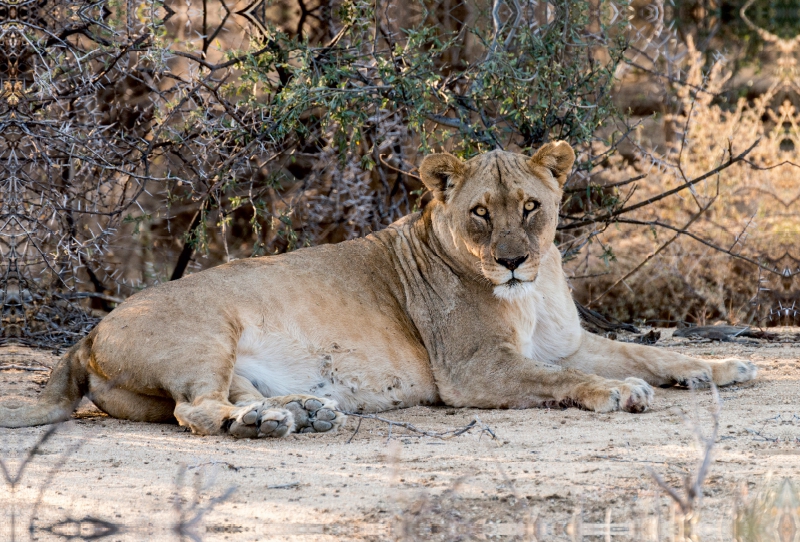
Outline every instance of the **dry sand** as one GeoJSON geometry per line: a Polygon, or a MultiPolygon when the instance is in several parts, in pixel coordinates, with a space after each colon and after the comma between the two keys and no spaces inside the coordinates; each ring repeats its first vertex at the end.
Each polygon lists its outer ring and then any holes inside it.
{"type": "MultiPolygon", "coordinates": [[[[344,430],[334,435],[294,435],[281,440],[236,440],[224,437],[196,437],[177,426],[134,423],[109,418],[85,399],[74,420],[62,425],[27,465],[13,492],[7,482],[0,490],[0,540],[18,539],[63,540],[75,534],[102,540],[177,540],[176,524],[185,523],[183,530],[201,540],[457,540],[478,539],[525,540],[667,540],[682,528],[671,520],[668,500],[657,490],[647,470],[651,467],[675,487],[695,468],[701,452],[680,411],[699,416],[699,426],[708,434],[711,424],[712,393],[673,388],[657,391],[653,409],[643,414],[596,414],[575,409],[504,411],[420,407],[385,413],[385,417],[435,432],[466,425],[477,418],[498,437],[476,429],[450,440],[420,437],[395,427],[389,440],[386,424],[366,419],[354,437],[357,420],[350,418],[344,430]]],[[[800,488],[800,343],[792,342],[798,329],[786,329],[784,342],[742,340],[732,343],[700,343],[686,339],[665,338],[657,345],[708,359],[736,356],[753,361],[761,370],[756,383],[720,389],[722,404],[719,436],[696,530],[703,540],[730,540],[734,499],[745,488],[752,492],[787,478],[800,488]]],[[[0,352],[0,388],[4,396],[36,397],[46,379],[48,372],[10,369],[6,366],[51,367],[57,358],[48,352],[6,346],[0,352]]],[[[47,427],[0,431],[0,456],[13,476],[47,427]]],[[[792,509],[795,532],[779,532],[774,540],[800,540],[798,510],[792,509]]]]}

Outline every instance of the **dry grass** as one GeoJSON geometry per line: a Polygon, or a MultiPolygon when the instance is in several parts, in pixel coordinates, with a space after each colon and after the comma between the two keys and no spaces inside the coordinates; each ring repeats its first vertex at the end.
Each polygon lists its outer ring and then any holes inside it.
{"type": "Polygon", "coordinates": [[[782,71],[768,92],[749,103],[743,98],[731,106],[717,99],[730,77],[722,59],[704,71],[703,58],[689,39],[684,65],[687,83],[677,88],[675,113],[662,116],[660,127],[667,135],[667,148],[650,148],[640,132],[634,160],[618,155],[608,159],[603,175],[605,183],[617,183],[646,173],[643,180],[610,190],[605,194],[635,203],[655,196],[713,169],[758,141],[746,160],[654,204],[625,215],[622,221],[596,231],[587,251],[567,264],[569,275],[592,277],[572,281],[579,299],[590,307],[627,321],[631,318],[704,324],[718,320],[771,325],[790,324],[798,319],[794,308],[798,293],[794,278],[799,264],[793,253],[796,209],[798,203],[796,154],[800,146],[800,113],[788,100],[781,102],[787,86],[795,86],[791,70],[782,71]],[[613,256],[605,248],[613,246],[613,256]]]}

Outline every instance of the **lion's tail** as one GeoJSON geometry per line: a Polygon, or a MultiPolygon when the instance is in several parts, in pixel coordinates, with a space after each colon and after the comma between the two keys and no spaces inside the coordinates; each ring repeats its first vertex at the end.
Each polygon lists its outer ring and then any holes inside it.
{"type": "Polygon", "coordinates": [[[65,354],[53,370],[44,390],[35,404],[0,404],[0,427],[11,428],[17,428],[56,423],[68,419],[88,390],[88,373],[86,368],[90,351],[92,333],[91,335],[78,343],[65,354]]]}

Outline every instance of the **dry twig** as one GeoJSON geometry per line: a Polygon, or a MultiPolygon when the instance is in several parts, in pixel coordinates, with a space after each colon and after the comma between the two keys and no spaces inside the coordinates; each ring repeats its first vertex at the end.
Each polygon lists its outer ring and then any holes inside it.
{"type": "MultiPolygon", "coordinates": [[[[698,441],[702,446],[703,454],[695,473],[685,475],[684,480],[683,496],[679,490],[671,486],[653,469],[649,467],[647,469],[659,487],[667,493],[680,509],[683,516],[690,517],[699,505],[702,497],[702,487],[713,461],[712,453],[717,437],[719,427],[720,401],[717,387],[712,382],[711,390],[714,403],[711,412],[713,422],[711,434],[706,438],[703,434],[696,419],[689,423],[698,441]]],[[[689,421],[684,414],[684,421],[689,421]]]]}
{"type": "Polygon", "coordinates": [[[11,370],[15,370],[30,371],[34,372],[38,371],[45,372],[49,372],[51,369],[44,367],[34,367],[15,364],[9,364],[5,365],[0,365],[0,371],[11,370]]]}
{"type": "Polygon", "coordinates": [[[346,443],[350,443],[360,429],[362,419],[368,419],[375,420],[383,423],[388,424],[388,430],[387,443],[392,437],[392,431],[394,427],[399,427],[408,431],[413,434],[408,436],[437,438],[443,440],[448,440],[466,433],[477,427],[481,430],[481,433],[488,433],[493,439],[497,439],[496,435],[490,427],[484,423],[477,417],[465,426],[459,428],[449,429],[442,431],[428,431],[417,428],[413,424],[406,422],[401,422],[381,417],[374,414],[365,414],[340,411],[348,416],[356,417],[360,420],[354,432],[346,443]]]}

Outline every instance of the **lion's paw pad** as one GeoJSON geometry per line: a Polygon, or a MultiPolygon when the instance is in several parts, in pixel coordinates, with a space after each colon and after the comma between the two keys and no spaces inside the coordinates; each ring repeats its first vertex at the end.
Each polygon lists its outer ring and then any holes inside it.
{"type": "Polygon", "coordinates": [[[257,403],[243,407],[238,411],[231,422],[228,433],[237,438],[251,438],[282,437],[290,433],[295,426],[292,412],[287,409],[277,408],[267,403],[257,403]]]}
{"type": "Polygon", "coordinates": [[[335,411],[336,405],[335,401],[323,399],[294,400],[288,403],[283,407],[293,413],[297,432],[302,433],[328,432],[337,428],[344,422],[345,417],[342,413],[335,411]]]}

